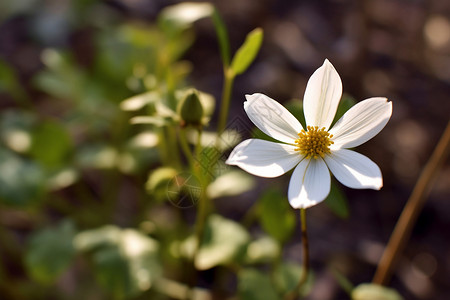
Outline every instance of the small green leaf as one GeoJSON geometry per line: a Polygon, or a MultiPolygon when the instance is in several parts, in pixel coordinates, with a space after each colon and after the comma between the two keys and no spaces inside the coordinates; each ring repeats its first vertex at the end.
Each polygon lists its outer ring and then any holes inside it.
{"type": "Polygon", "coordinates": [[[255,186],[254,178],[250,176],[246,173],[239,171],[231,171],[227,173],[218,177],[208,186],[207,191],[208,196],[212,199],[215,198],[229,196],[235,196],[250,190],[255,186]]]}
{"type": "Polygon", "coordinates": [[[403,297],[395,290],[391,288],[384,287],[380,285],[374,284],[369,284],[365,283],[357,286],[352,292],[351,296],[353,300],[403,300],[403,297]]]}
{"type": "Polygon", "coordinates": [[[32,142],[30,150],[30,154],[38,161],[44,165],[52,167],[56,166],[60,166],[64,164],[72,147],[72,141],[66,129],[59,123],[52,121],[46,121],[36,126],[32,133],[32,142]]]}
{"type": "MultiPolygon", "coordinates": [[[[242,136],[236,130],[230,129],[223,132],[220,137],[221,142],[220,145],[220,151],[215,148],[215,143],[217,137],[217,133],[209,131],[204,131],[201,136],[201,145],[205,148],[214,148],[213,150],[216,151],[219,156],[223,155],[223,151],[230,149],[236,145],[242,140],[242,136]]],[[[194,145],[198,142],[198,131],[188,131],[188,141],[194,145]]],[[[205,149],[203,154],[208,154],[206,149],[205,149]]]]}
{"type": "Polygon", "coordinates": [[[131,124],[146,124],[153,125],[157,127],[161,127],[165,126],[169,124],[165,119],[158,116],[137,116],[130,119],[130,121],[131,124]]]}
{"type": "Polygon", "coordinates": [[[22,101],[27,100],[27,95],[21,85],[18,77],[16,73],[12,67],[6,62],[0,59],[0,92],[6,92],[8,93],[17,100],[22,101]]]}
{"type": "Polygon", "coordinates": [[[228,67],[230,63],[230,52],[229,39],[227,30],[226,26],[221,17],[217,9],[215,7],[212,17],[219,44],[219,48],[222,60],[222,62],[225,68],[229,68],[228,67]]]}
{"type": "MultiPolygon", "coordinates": [[[[288,264],[280,264],[277,268],[274,273],[274,279],[275,285],[279,291],[281,291],[285,294],[292,292],[297,286],[301,275],[303,271],[302,266],[292,263],[288,264]]],[[[314,276],[310,269],[306,282],[300,287],[300,295],[305,296],[310,292],[313,286],[314,280],[314,276]]]]}
{"type": "Polygon", "coordinates": [[[205,232],[199,252],[195,262],[196,267],[200,270],[205,270],[221,264],[225,264],[231,262],[238,256],[242,254],[250,240],[249,234],[243,226],[233,221],[217,215],[210,215],[206,224],[205,232]]]}
{"type": "Polygon", "coordinates": [[[253,241],[248,245],[246,253],[246,263],[252,264],[261,263],[268,263],[272,262],[279,257],[281,251],[281,247],[279,242],[268,236],[265,236],[253,241]]]}
{"type": "Polygon", "coordinates": [[[280,242],[285,242],[292,234],[295,228],[296,220],[294,210],[289,205],[286,197],[277,190],[272,189],[265,192],[265,193],[260,200],[260,212],[259,219],[263,229],[273,237],[280,242]]]}
{"type": "Polygon", "coordinates": [[[258,53],[262,43],[263,39],[263,32],[261,28],[256,28],[247,35],[246,39],[241,47],[237,51],[232,61],[231,65],[231,69],[234,75],[239,75],[246,71],[255,58],[258,53]]]}
{"type": "Polygon", "coordinates": [[[325,202],[330,209],[338,216],[343,219],[348,218],[349,214],[350,214],[347,199],[340,189],[333,180],[331,183],[331,188],[330,193],[326,199],[325,202]]]}
{"type": "Polygon", "coordinates": [[[39,165],[31,161],[25,159],[5,149],[0,149],[0,202],[1,202],[11,205],[26,205],[32,203],[43,195],[45,191],[45,174],[39,165]]]}
{"type": "Polygon", "coordinates": [[[135,295],[136,291],[132,288],[132,284],[130,279],[131,275],[128,269],[127,262],[122,256],[119,249],[115,247],[111,247],[98,251],[93,254],[94,271],[98,282],[102,286],[110,293],[115,296],[114,299],[124,299],[128,296],[135,295]]]}
{"type": "Polygon", "coordinates": [[[173,179],[177,176],[179,172],[175,169],[170,167],[159,167],[161,168],[154,169],[149,175],[148,179],[146,183],[146,191],[158,200],[166,200],[168,196],[168,186],[173,179]]]}
{"type": "Polygon", "coordinates": [[[120,105],[120,108],[125,111],[135,111],[139,110],[148,104],[153,103],[159,100],[161,96],[160,96],[158,92],[152,91],[153,92],[149,92],[133,96],[122,101],[120,105]]]}
{"type": "Polygon", "coordinates": [[[110,225],[99,228],[85,231],[76,235],[73,242],[77,250],[91,255],[95,275],[99,283],[117,299],[131,298],[138,295],[142,292],[149,289],[154,282],[160,276],[160,266],[158,254],[159,244],[153,239],[134,229],[121,229],[113,225],[110,225]]]}
{"type": "Polygon", "coordinates": [[[108,169],[112,169],[116,167],[118,162],[119,154],[118,150],[110,145],[100,144],[90,144],[85,146],[78,149],[77,153],[76,161],[81,167],[88,168],[108,169]]]}
{"type": "Polygon", "coordinates": [[[72,243],[73,236],[75,235],[75,229],[73,223],[69,221],[64,221],[55,228],[49,228],[37,232],[31,237],[25,260],[27,268],[33,278],[42,283],[50,283],[57,279],[71,263],[75,253],[72,243]]]}
{"type": "Polygon", "coordinates": [[[88,230],[81,232],[77,234],[73,241],[76,249],[83,252],[92,251],[96,250],[98,248],[117,244],[120,238],[121,230],[117,227],[112,225],[108,225],[96,229],[88,230]]]}
{"type": "Polygon", "coordinates": [[[163,29],[170,30],[183,30],[189,28],[194,22],[198,20],[212,15],[214,9],[212,4],[204,2],[205,3],[185,2],[165,7],[161,12],[158,18],[158,22],[163,29]]]}
{"type": "Polygon", "coordinates": [[[32,138],[31,133],[32,129],[36,126],[37,122],[37,115],[30,112],[26,112],[21,110],[4,110],[0,115],[0,135],[2,142],[12,150],[16,152],[23,153],[27,153],[31,146],[32,138]]]}
{"type": "Polygon", "coordinates": [[[238,277],[238,289],[239,299],[246,300],[277,300],[282,299],[277,293],[268,275],[266,275],[255,269],[244,269],[239,272],[238,277]]]}

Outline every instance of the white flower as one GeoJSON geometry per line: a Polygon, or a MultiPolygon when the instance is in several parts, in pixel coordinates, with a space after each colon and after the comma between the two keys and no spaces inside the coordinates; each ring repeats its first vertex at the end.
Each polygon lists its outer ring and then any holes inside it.
{"type": "Polygon", "coordinates": [[[330,192],[330,170],[338,181],[348,187],[358,189],[367,188],[379,190],[383,185],[381,171],[375,163],[365,156],[346,148],[352,148],[362,144],[378,134],[390,119],[392,112],[392,103],[381,97],[370,98],[360,102],[350,109],[329,129],[335,115],[342,93],[342,81],[330,61],[325,60],[322,66],[314,72],[308,82],[305,92],[303,106],[307,127],[305,131],[300,123],[289,111],[276,101],[262,94],[245,95],[247,100],[244,104],[244,108],[249,118],[258,128],[271,137],[282,143],[278,143],[257,139],[245,140],[235,147],[226,163],[230,165],[235,165],[252,174],[263,177],[278,177],[295,167],[289,184],[288,198],[292,208],[305,208],[310,207],[324,200],[330,192]]]}

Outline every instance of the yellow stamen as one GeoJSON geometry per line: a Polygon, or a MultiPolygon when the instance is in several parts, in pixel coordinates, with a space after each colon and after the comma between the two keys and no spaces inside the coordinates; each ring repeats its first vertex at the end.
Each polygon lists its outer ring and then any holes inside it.
{"type": "Polygon", "coordinates": [[[318,126],[307,126],[307,131],[303,130],[298,134],[299,138],[295,142],[297,148],[294,150],[298,151],[308,159],[311,158],[317,159],[319,156],[323,158],[325,155],[330,153],[329,146],[335,142],[330,140],[333,136],[325,130],[325,127],[319,129],[318,126]]]}

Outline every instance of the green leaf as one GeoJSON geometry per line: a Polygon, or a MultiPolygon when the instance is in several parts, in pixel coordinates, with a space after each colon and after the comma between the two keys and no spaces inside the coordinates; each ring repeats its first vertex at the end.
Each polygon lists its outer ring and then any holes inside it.
{"type": "Polygon", "coordinates": [[[26,205],[31,203],[40,198],[43,194],[45,190],[45,175],[40,166],[33,162],[25,159],[19,156],[14,153],[4,149],[0,149],[0,202],[1,202],[11,205],[26,205]]]}
{"type": "Polygon", "coordinates": [[[165,126],[169,124],[165,119],[159,116],[137,116],[130,119],[130,121],[131,124],[146,124],[153,125],[157,127],[161,127],[165,126]]]}
{"type": "Polygon", "coordinates": [[[32,140],[31,131],[36,124],[37,115],[27,112],[19,110],[6,110],[0,114],[0,135],[3,143],[12,150],[16,152],[23,153],[27,153],[30,148],[32,140]]]}
{"type": "Polygon", "coordinates": [[[149,175],[146,184],[146,189],[148,193],[152,195],[155,199],[160,200],[166,200],[168,197],[168,186],[174,178],[178,175],[179,171],[173,168],[169,167],[161,167],[153,170],[149,175]]]}
{"type": "Polygon", "coordinates": [[[119,159],[119,153],[117,149],[109,145],[101,144],[90,144],[78,149],[76,156],[76,160],[79,165],[84,168],[112,169],[117,167],[118,157],[119,159]]]}
{"type": "Polygon", "coordinates": [[[127,261],[123,259],[119,249],[116,247],[106,248],[93,254],[94,271],[98,282],[103,287],[110,293],[115,296],[114,299],[122,299],[127,298],[127,296],[135,295],[136,291],[132,288],[131,275],[128,269],[127,261]]]}
{"type": "Polygon", "coordinates": [[[272,262],[279,257],[281,251],[281,247],[279,242],[268,236],[265,236],[253,241],[248,245],[246,253],[246,258],[245,262],[249,264],[264,263],[268,263],[272,262]]]}
{"type": "Polygon", "coordinates": [[[121,230],[117,227],[112,225],[108,225],[96,229],[88,230],[78,233],[74,239],[74,244],[77,250],[85,252],[92,251],[102,247],[108,246],[112,246],[117,245],[120,239],[121,234],[121,230]]]}
{"type": "Polygon", "coordinates": [[[295,228],[296,220],[294,210],[290,207],[285,195],[281,194],[278,190],[273,189],[265,192],[260,199],[260,209],[259,220],[264,230],[273,237],[280,242],[285,242],[292,234],[295,228]]]}
{"type": "Polygon", "coordinates": [[[229,39],[227,30],[226,26],[221,17],[217,9],[215,7],[212,17],[215,29],[217,35],[222,62],[225,68],[229,68],[228,67],[230,63],[230,52],[229,39]]]}
{"type": "Polygon", "coordinates": [[[139,110],[148,104],[157,102],[161,97],[161,96],[158,92],[152,91],[150,92],[149,92],[133,96],[122,101],[120,105],[120,108],[125,111],[135,111],[139,110]]]}
{"type": "Polygon", "coordinates": [[[23,101],[27,100],[27,95],[21,85],[19,79],[17,75],[11,66],[10,66],[4,61],[0,59],[0,92],[6,92],[19,101],[23,101]]]}
{"type": "Polygon", "coordinates": [[[365,283],[357,286],[352,292],[351,296],[353,300],[403,300],[403,297],[395,290],[391,288],[384,287],[380,285],[374,284],[369,284],[365,283]]]}
{"type": "Polygon", "coordinates": [[[245,248],[250,240],[250,235],[243,226],[238,223],[218,215],[210,215],[206,224],[202,243],[197,257],[195,263],[196,267],[200,270],[205,270],[221,264],[225,264],[231,262],[245,251],[245,248]]]}
{"type": "Polygon", "coordinates": [[[339,217],[344,219],[348,217],[350,213],[347,199],[340,189],[336,184],[334,180],[333,182],[332,180],[331,185],[330,193],[326,199],[325,202],[330,209],[339,217]]]}
{"type": "Polygon", "coordinates": [[[77,251],[91,253],[94,272],[99,283],[103,288],[111,293],[117,299],[130,298],[138,295],[142,292],[149,289],[156,279],[159,278],[161,270],[158,256],[159,246],[155,240],[134,229],[121,229],[113,225],[110,225],[86,231],[77,234],[73,241],[77,251]]]}
{"type": "Polygon", "coordinates": [[[244,269],[239,272],[238,277],[238,289],[239,299],[246,300],[276,300],[281,298],[277,293],[268,276],[255,269],[244,269]]]}
{"type": "Polygon", "coordinates": [[[231,69],[234,75],[239,75],[246,71],[255,58],[258,53],[262,43],[263,39],[263,32],[261,28],[256,28],[247,35],[246,39],[241,47],[237,51],[231,63],[231,69]]]}
{"type": "Polygon", "coordinates": [[[220,197],[231,196],[235,196],[243,193],[252,189],[255,185],[255,181],[253,177],[244,172],[240,171],[231,171],[224,174],[215,179],[207,188],[207,194],[211,199],[220,197]]]}
{"type": "Polygon", "coordinates": [[[51,172],[50,171],[47,177],[47,186],[49,190],[54,191],[62,189],[67,187],[73,184],[78,180],[80,175],[78,171],[76,169],[72,168],[61,168],[51,172]]]}
{"type": "Polygon", "coordinates": [[[56,166],[60,166],[64,164],[72,147],[72,141],[66,129],[59,123],[51,121],[47,121],[38,125],[32,132],[32,142],[30,150],[31,156],[44,165],[52,167],[56,166]]]}
{"type": "Polygon", "coordinates": [[[165,7],[161,12],[158,17],[158,22],[160,26],[164,29],[172,31],[175,30],[184,30],[190,27],[196,21],[201,19],[212,15],[214,8],[212,4],[204,2],[202,3],[189,2],[185,2],[165,7]]]}
{"type": "MultiPolygon", "coordinates": [[[[201,145],[205,148],[211,149],[217,152],[217,155],[222,156],[224,151],[230,149],[239,143],[242,139],[241,135],[236,130],[230,129],[223,132],[220,137],[221,142],[220,145],[220,151],[215,148],[215,142],[217,138],[217,133],[215,132],[206,131],[202,132],[201,139],[201,145]]],[[[190,130],[187,137],[190,143],[194,145],[198,142],[198,131],[190,130]]],[[[212,153],[206,153],[211,150],[204,150],[206,156],[207,155],[212,153]]]]}
{"type": "Polygon", "coordinates": [[[86,92],[87,77],[76,65],[71,55],[63,52],[52,49],[45,49],[42,54],[42,61],[47,68],[38,74],[33,79],[34,84],[40,89],[47,93],[56,97],[74,100],[80,100],[86,92]]]}
{"type": "MultiPolygon", "coordinates": [[[[283,292],[283,294],[289,293],[293,291],[297,286],[304,268],[294,263],[289,264],[280,264],[277,268],[274,273],[274,283],[278,290],[283,292]]],[[[314,280],[313,274],[310,269],[306,282],[300,287],[300,296],[306,296],[310,292],[313,286],[314,280]]]]}
{"type": "Polygon", "coordinates": [[[53,282],[66,270],[73,260],[75,253],[74,248],[72,244],[72,240],[75,234],[75,229],[72,222],[67,220],[62,222],[55,228],[49,228],[41,230],[33,234],[30,240],[29,246],[26,253],[25,261],[27,269],[33,278],[41,283],[45,283],[48,284],[53,282]]]}

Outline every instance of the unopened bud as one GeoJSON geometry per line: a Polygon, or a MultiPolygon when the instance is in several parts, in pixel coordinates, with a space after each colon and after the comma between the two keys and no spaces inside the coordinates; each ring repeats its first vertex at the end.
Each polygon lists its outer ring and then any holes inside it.
{"type": "Polygon", "coordinates": [[[202,121],[204,112],[202,104],[199,98],[198,90],[193,89],[189,89],[186,93],[185,97],[181,100],[178,106],[177,110],[182,122],[182,126],[187,126],[189,125],[198,126],[202,124],[202,121]]]}

